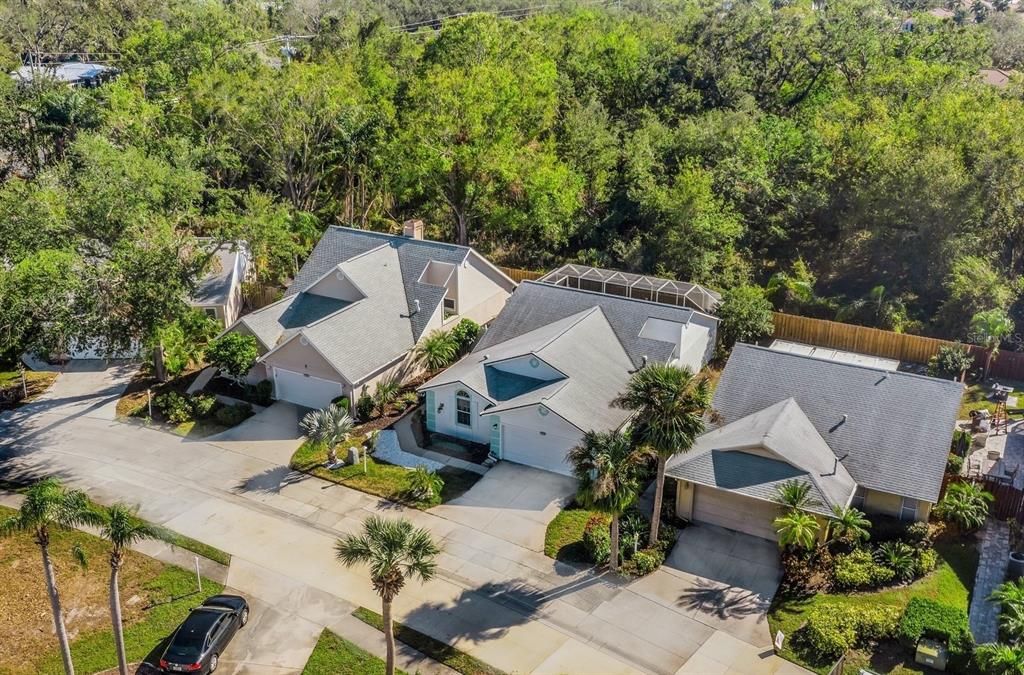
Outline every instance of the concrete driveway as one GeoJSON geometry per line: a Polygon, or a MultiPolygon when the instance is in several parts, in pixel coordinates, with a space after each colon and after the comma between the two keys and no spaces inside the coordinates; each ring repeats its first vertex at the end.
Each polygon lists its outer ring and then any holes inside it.
{"type": "Polygon", "coordinates": [[[84,415],[97,418],[112,420],[116,418],[116,402],[138,369],[137,362],[74,359],[64,366],[52,368],[59,374],[51,388],[26,407],[24,411],[35,413],[44,412],[61,414],[68,417],[84,415]]]}
{"type": "Polygon", "coordinates": [[[490,470],[464,495],[446,504],[431,509],[431,513],[534,551],[543,551],[545,534],[548,523],[571,501],[576,490],[576,481],[569,477],[509,462],[500,462],[490,470]]]}
{"type": "Polygon", "coordinates": [[[237,426],[204,439],[204,443],[209,443],[233,452],[270,462],[288,465],[292,454],[301,445],[304,440],[298,423],[307,410],[285,401],[278,401],[254,415],[237,426]]]}

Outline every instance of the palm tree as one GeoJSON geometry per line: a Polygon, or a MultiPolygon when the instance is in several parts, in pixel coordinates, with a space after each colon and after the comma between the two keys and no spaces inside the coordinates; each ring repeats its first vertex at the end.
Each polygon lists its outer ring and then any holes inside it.
{"type": "Polygon", "coordinates": [[[412,523],[405,519],[387,520],[378,516],[371,516],[364,521],[363,533],[358,535],[350,534],[338,540],[335,547],[337,559],[347,566],[368,564],[372,585],[382,601],[382,614],[386,644],[386,675],[395,675],[395,649],[393,627],[391,615],[392,602],[409,579],[417,577],[423,582],[427,582],[434,576],[436,569],[435,557],[441,552],[426,529],[414,528],[412,523]]]}
{"type": "Polygon", "coordinates": [[[988,598],[989,601],[998,602],[1003,605],[1017,605],[1024,608],[1024,577],[1015,581],[1009,581],[1002,584],[995,589],[988,598]]]}
{"type": "Polygon", "coordinates": [[[51,529],[71,529],[83,524],[100,525],[103,519],[93,510],[87,496],[81,491],[67,489],[57,479],[47,478],[28,488],[18,513],[0,523],[0,536],[9,536],[17,532],[32,532],[41,553],[45,580],[65,672],[69,675],[74,675],[74,670],[67,632],[64,622],[54,569],[49,550],[51,529]]]}
{"type": "Polygon", "coordinates": [[[1024,675],[1024,647],[994,643],[990,643],[977,646],[975,650],[975,657],[983,672],[995,675],[1024,675]]]}
{"type": "Polygon", "coordinates": [[[646,466],[653,453],[645,447],[635,448],[627,435],[617,432],[600,432],[590,431],[585,434],[582,443],[568,452],[566,458],[579,482],[577,500],[586,507],[603,512],[610,516],[610,547],[609,568],[614,572],[618,566],[620,517],[634,502],[639,495],[641,477],[646,466]]]}
{"type": "Polygon", "coordinates": [[[992,602],[999,602],[1002,606],[1000,617],[1000,624],[1006,634],[1012,637],[1015,643],[1019,642],[1024,636],[1024,578],[1013,581],[1005,582],[995,589],[987,599],[992,602]]]}
{"type": "Polygon", "coordinates": [[[124,504],[118,503],[106,509],[102,514],[104,521],[99,535],[111,543],[109,563],[111,568],[109,583],[109,601],[115,646],[121,675],[129,675],[128,664],[125,652],[119,585],[119,574],[124,562],[125,552],[135,543],[149,539],[167,539],[162,531],[137,517],[136,510],[124,504]]]}
{"type": "Polygon", "coordinates": [[[439,370],[448,366],[455,360],[458,354],[459,344],[449,331],[435,330],[420,342],[415,351],[417,360],[426,368],[431,371],[439,370]]]}
{"type": "Polygon", "coordinates": [[[353,420],[343,408],[331,403],[327,408],[310,412],[303,419],[300,424],[308,439],[313,442],[325,444],[328,450],[328,465],[333,465],[337,463],[337,457],[336,446],[349,435],[353,427],[353,420]]]}
{"type": "Polygon", "coordinates": [[[993,495],[975,484],[967,482],[956,482],[949,485],[943,498],[935,508],[936,513],[939,518],[956,524],[965,531],[974,531],[983,525],[988,514],[989,504],[994,499],[993,495]]]}
{"type": "Polygon", "coordinates": [[[705,429],[704,415],[710,408],[711,389],[707,377],[696,378],[689,369],[666,364],[653,364],[644,367],[632,375],[625,391],[614,400],[615,405],[636,412],[632,428],[632,437],[636,443],[650,448],[657,456],[656,484],[649,540],[651,547],[657,543],[664,488],[666,461],[675,454],[688,451],[696,439],[705,429]]]}
{"type": "Polygon", "coordinates": [[[833,540],[855,543],[861,541],[866,541],[871,537],[868,530],[871,526],[871,522],[865,516],[863,512],[853,507],[841,507],[837,505],[833,509],[834,517],[831,523],[832,536],[833,540]]]}
{"type": "Polygon", "coordinates": [[[780,546],[789,549],[812,549],[815,544],[820,526],[816,518],[807,512],[794,509],[775,519],[773,524],[777,531],[780,546]]]}
{"type": "Polygon", "coordinates": [[[972,341],[981,343],[986,350],[986,360],[983,375],[983,380],[988,378],[991,364],[998,354],[1001,340],[1014,331],[1014,323],[1003,309],[996,308],[990,310],[979,312],[972,317],[970,327],[972,334],[972,341]]]}
{"type": "Polygon", "coordinates": [[[816,499],[810,496],[811,486],[809,482],[792,479],[781,484],[776,487],[776,494],[774,499],[777,503],[790,509],[805,509],[812,506],[817,506],[821,503],[816,499]]]}

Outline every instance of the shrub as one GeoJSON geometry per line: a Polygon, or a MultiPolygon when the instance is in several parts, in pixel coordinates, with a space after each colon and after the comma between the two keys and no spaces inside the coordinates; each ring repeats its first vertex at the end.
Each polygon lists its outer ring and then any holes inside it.
{"type": "Polygon", "coordinates": [[[363,392],[357,400],[356,405],[356,411],[360,420],[364,421],[370,419],[374,408],[374,399],[369,395],[363,392]]]}
{"type": "Polygon", "coordinates": [[[239,403],[237,404],[223,407],[218,409],[215,414],[215,418],[218,423],[224,426],[230,427],[238,425],[253,414],[253,410],[251,405],[247,403],[239,403]]]}
{"type": "Polygon", "coordinates": [[[904,645],[913,649],[921,637],[925,637],[945,641],[948,645],[951,657],[962,659],[969,655],[973,646],[973,639],[970,633],[967,613],[964,609],[939,603],[933,600],[921,597],[914,597],[909,602],[899,623],[897,635],[904,645]]]}
{"type": "Polygon", "coordinates": [[[814,652],[829,660],[836,659],[853,647],[872,641],[884,640],[892,637],[896,634],[901,612],[898,607],[884,605],[860,608],[855,614],[841,607],[830,605],[825,605],[816,608],[811,612],[804,627],[799,629],[797,637],[800,643],[814,652]]]}
{"type": "Polygon", "coordinates": [[[254,336],[231,332],[225,334],[210,344],[206,351],[206,356],[210,363],[226,373],[236,378],[244,377],[253,366],[259,355],[258,344],[254,336]]]}
{"type": "Polygon", "coordinates": [[[930,546],[932,536],[931,529],[927,523],[923,522],[913,522],[905,527],[902,540],[913,546],[930,546]]]}
{"type": "Polygon", "coordinates": [[[906,581],[913,578],[918,564],[914,549],[902,541],[894,541],[881,544],[875,552],[875,558],[893,572],[897,580],[906,581]]]}
{"type": "Polygon", "coordinates": [[[601,515],[593,515],[586,523],[583,536],[583,544],[590,560],[595,564],[604,564],[610,557],[610,537],[606,518],[601,515]]]}
{"type": "Polygon", "coordinates": [[[939,348],[939,352],[928,361],[928,374],[934,377],[942,377],[959,379],[963,373],[973,367],[974,357],[967,348],[959,345],[945,345],[939,348]]]}
{"type": "Polygon", "coordinates": [[[936,515],[944,521],[953,523],[965,531],[971,531],[979,528],[983,525],[988,514],[989,505],[993,500],[992,494],[985,491],[976,484],[964,482],[954,482],[949,485],[943,498],[935,508],[936,515]]]}
{"type": "Polygon", "coordinates": [[[456,341],[458,348],[458,352],[462,354],[466,353],[472,348],[480,334],[481,330],[480,325],[470,319],[464,318],[451,330],[451,338],[456,341]]]}
{"type": "Polygon", "coordinates": [[[349,412],[351,407],[351,403],[350,399],[346,396],[342,395],[332,399],[331,403],[337,406],[346,412],[349,412]]]}
{"type": "Polygon", "coordinates": [[[936,568],[938,561],[938,556],[935,550],[930,548],[924,548],[917,551],[917,557],[915,571],[915,576],[922,576],[932,571],[936,568]]]}
{"type": "Polygon", "coordinates": [[[398,405],[404,410],[409,408],[417,404],[419,400],[418,393],[411,391],[401,394],[398,398],[398,405]]]}
{"type": "Polygon", "coordinates": [[[947,463],[946,472],[953,475],[960,475],[963,467],[964,459],[958,455],[951,453],[950,452],[947,463]]]}
{"type": "Polygon", "coordinates": [[[400,389],[400,385],[398,381],[394,379],[379,381],[376,385],[373,397],[373,404],[379,416],[383,416],[398,397],[400,389]]]}
{"type": "Polygon", "coordinates": [[[415,350],[416,359],[428,370],[433,371],[448,367],[458,356],[459,344],[452,336],[451,331],[435,330],[423,339],[415,350]]]}
{"type": "Polygon", "coordinates": [[[218,401],[214,395],[201,393],[196,393],[191,396],[190,402],[192,409],[197,417],[206,417],[210,415],[218,401]]]}
{"type": "Polygon", "coordinates": [[[757,286],[741,285],[726,291],[718,311],[721,322],[719,331],[723,345],[726,349],[731,349],[735,342],[752,342],[773,332],[772,305],[765,296],[764,290],[757,286]]]}
{"type": "Polygon", "coordinates": [[[444,486],[444,481],[439,475],[423,466],[418,466],[409,473],[410,494],[416,499],[423,500],[430,500],[435,496],[440,494],[444,486]]]}
{"type": "Polygon", "coordinates": [[[267,378],[249,387],[250,396],[256,404],[263,406],[269,406],[273,401],[273,382],[267,378]]]}
{"type": "Polygon", "coordinates": [[[637,576],[644,576],[653,572],[659,568],[664,561],[664,554],[658,548],[650,548],[637,551],[626,568],[628,572],[637,576]]]}
{"type": "Polygon", "coordinates": [[[880,514],[872,514],[869,518],[871,522],[871,529],[872,541],[876,543],[880,543],[897,540],[907,541],[908,529],[912,524],[894,517],[880,514]]]}
{"type": "Polygon", "coordinates": [[[183,423],[193,419],[193,410],[188,399],[176,392],[171,391],[156,397],[155,403],[166,419],[177,424],[183,423]]]}
{"type": "Polygon", "coordinates": [[[642,547],[647,538],[650,527],[650,520],[638,511],[634,510],[629,510],[621,516],[619,525],[620,555],[623,561],[631,559],[636,551],[642,547]]]}
{"type": "Polygon", "coordinates": [[[862,589],[876,587],[890,582],[895,576],[894,571],[877,563],[868,549],[858,549],[848,554],[837,556],[835,560],[834,575],[834,581],[838,587],[846,589],[862,589]]]}

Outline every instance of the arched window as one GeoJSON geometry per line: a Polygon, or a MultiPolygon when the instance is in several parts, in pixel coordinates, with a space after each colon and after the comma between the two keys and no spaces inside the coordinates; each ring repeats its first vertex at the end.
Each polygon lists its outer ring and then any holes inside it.
{"type": "Polygon", "coordinates": [[[459,390],[456,394],[456,423],[463,426],[471,427],[471,406],[469,393],[464,390],[459,390]]]}

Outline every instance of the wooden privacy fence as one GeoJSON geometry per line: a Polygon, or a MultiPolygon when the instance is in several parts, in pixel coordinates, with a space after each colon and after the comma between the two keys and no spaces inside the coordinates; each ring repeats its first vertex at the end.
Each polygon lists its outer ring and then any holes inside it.
{"type": "MultiPolygon", "coordinates": [[[[916,363],[925,363],[944,346],[958,343],[940,339],[889,331],[826,320],[776,312],[774,316],[774,338],[916,363]]],[[[1024,380],[1024,353],[1001,351],[991,366],[990,376],[1024,380]]],[[[975,367],[983,367],[986,354],[984,349],[976,345],[960,345],[967,347],[975,358],[975,367]]]]}
{"type": "Polygon", "coordinates": [[[519,283],[525,280],[536,280],[543,276],[545,273],[541,272],[508,267],[503,267],[499,266],[498,269],[517,283],[519,283]]]}

